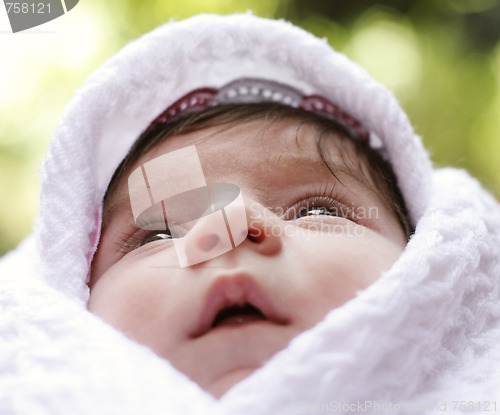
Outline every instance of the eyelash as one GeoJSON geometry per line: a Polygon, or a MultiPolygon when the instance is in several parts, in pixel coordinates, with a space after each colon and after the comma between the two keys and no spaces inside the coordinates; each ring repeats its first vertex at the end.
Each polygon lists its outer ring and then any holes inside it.
{"type": "MultiPolygon", "coordinates": [[[[330,187],[326,186],[317,189],[316,191],[309,189],[303,194],[288,208],[280,215],[283,220],[297,220],[302,217],[321,216],[333,216],[347,219],[353,222],[357,223],[355,212],[358,208],[352,201],[350,207],[340,201],[346,199],[344,194],[338,192],[335,186],[330,187]],[[313,215],[297,216],[302,210],[313,207],[330,209],[331,212],[341,213],[342,214],[313,215]],[[293,217],[289,217],[293,213],[293,217]]],[[[126,232],[122,232],[115,244],[119,247],[119,251],[123,256],[138,248],[151,242],[142,243],[146,238],[163,233],[164,234],[170,233],[170,230],[161,230],[147,231],[134,226],[135,230],[132,235],[126,232]]],[[[163,239],[170,241],[173,237],[163,239]]]]}
{"type": "Polygon", "coordinates": [[[296,220],[302,217],[321,216],[333,216],[347,219],[353,222],[357,223],[358,221],[355,214],[357,207],[352,201],[349,206],[341,201],[346,200],[345,194],[338,191],[335,186],[330,187],[326,186],[317,189],[314,191],[309,189],[289,208],[285,210],[282,218],[286,220],[296,220]],[[320,214],[316,215],[297,216],[302,210],[315,207],[328,209],[331,214],[324,215],[320,214]]]}
{"type": "MultiPolygon", "coordinates": [[[[157,235],[161,233],[170,233],[170,230],[154,231],[149,231],[138,228],[134,225],[132,225],[135,229],[132,234],[125,232],[121,232],[114,244],[118,247],[118,252],[123,256],[134,250],[147,244],[149,242],[142,244],[142,243],[146,238],[153,235],[157,235]]],[[[171,240],[169,239],[165,238],[167,240],[171,240]]]]}

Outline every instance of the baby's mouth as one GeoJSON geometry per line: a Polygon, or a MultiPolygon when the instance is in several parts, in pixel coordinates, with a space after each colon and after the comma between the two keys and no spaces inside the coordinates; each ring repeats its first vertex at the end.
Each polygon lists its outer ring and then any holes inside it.
{"type": "Polygon", "coordinates": [[[244,273],[218,278],[208,290],[204,303],[200,309],[200,313],[195,325],[190,333],[190,337],[197,338],[220,328],[234,328],[245,327],[253,323],[263,323],[277,325],[286,325],[290,323],[289,318],[277,309],[266,293],[261,288],[252,276],[244,273]]]}
{"type": "Polygon", "coordinates": [[[235,305],[224,308],[218,312],[211,326],[212,329],[218,327],[232,325],[240,325],[257,321],[261,321],[268,320],[266,316],[256,307],[250,304],[246,303],[243,305],[235,305]]]}

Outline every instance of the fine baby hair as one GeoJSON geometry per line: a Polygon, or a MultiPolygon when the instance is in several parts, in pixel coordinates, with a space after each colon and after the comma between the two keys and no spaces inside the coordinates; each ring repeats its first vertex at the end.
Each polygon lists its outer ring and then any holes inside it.
{"type": "Polygon", "coordinates": [[[453,402],[472,401],[477,412],[500,405],[500,373],[494,363],[500,358],[500,207],[493,197],[463,170],[434,168],[420,140],[394,96],[359,67],[318,38],[289,23],[246,14],[226,16],[202,15],[164,25],[126,46],[89,77],[70,102],[54,134],[41,171],[40,211],[33,234],[0,262],[1,348],[0,413],[65,413],[238,414],[384,412],[402,413],[453,410],[453,402]],[[192,245],[210,250],[219,243],[222,232],[233,237],[231,246],[218,254],[189,262],[192,245]],[[138,223],[133,204],[155,208],[151,226],[138,223]],[[130,177],[143,177],[137,202],[130,177]],[[235,218],[245,218],[245,226],[233,226],[235,218]],[[157,187],[169,195],[155,200],[157,187]],[[172,219],[168,211],[190,222],[172,219]]]}

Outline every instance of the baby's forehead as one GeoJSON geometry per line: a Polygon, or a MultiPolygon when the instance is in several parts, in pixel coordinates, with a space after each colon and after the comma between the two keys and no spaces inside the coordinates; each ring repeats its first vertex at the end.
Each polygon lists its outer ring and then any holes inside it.
{"type": "Polygon", "coordinates": [[[248,156],[250,162],[254,164],[266,163],[273,159],[280,160],[283,164],[303,161],[312,164],[318,164],[326,161],[339,162],[357,158],[357,152],[354,145],[347,143],[339,145],[342,141],[352,141],[334,132],[321,130],[318,126],[310,122],[305,123],[300,120],[293,119],[269,120],[263,118],[249,121],[205,128],[188,133],[169,137],[157,144],[147,152],[140,156],[135,164],[128,173],[147,162],[161,156],[189,146],[195,146],[201,161],[207,163],[215,159],[219,162],[225,159],[230,162],[237,156],[241,159],[248,156]]]}

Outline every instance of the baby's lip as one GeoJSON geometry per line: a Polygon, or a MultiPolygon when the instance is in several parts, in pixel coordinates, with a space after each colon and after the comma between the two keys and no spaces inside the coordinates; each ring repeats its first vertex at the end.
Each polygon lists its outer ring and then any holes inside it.
{"type": "Polygon", "coordinates": [[[195,328],[191,333],[190,337],[195,338],[202,336],[213,329],[217,319],[224,312],[223,310],[240,307],[243,311],[251,309],[253,315],[249,315],[242,319],[246,322],[263,321],[278,325],[285,325],[289,323],[289,318],[279,312],[264,291],[250,274],[240,273],[235,275],[224,276],[216,279],[209,289],[202,308],[195,328]]]}

